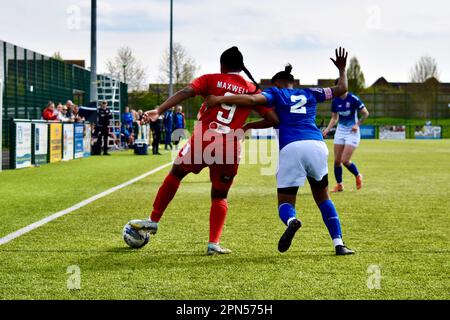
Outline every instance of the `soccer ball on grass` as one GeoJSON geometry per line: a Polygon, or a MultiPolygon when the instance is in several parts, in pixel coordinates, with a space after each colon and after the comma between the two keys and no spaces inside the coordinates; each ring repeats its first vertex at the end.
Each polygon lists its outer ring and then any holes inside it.
{"type": "Polygon", "coordinates": [[[149,233],[141,230],[138,231],[131,227],[132,226],[128,223],[124,226],[123,233],[123,238],[126,244],[130,247],[134,249],[139,249],[145,246],[149,241],[149,233]]]}

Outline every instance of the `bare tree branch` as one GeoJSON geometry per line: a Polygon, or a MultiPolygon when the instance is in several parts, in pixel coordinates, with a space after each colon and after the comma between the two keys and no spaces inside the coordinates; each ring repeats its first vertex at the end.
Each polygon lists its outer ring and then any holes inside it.
{"type": "MultiPolygon", "coordinates": [[[[173,81],[175,85],[185,85],[189,83],[194,79],[195,75],[199,68],[194,59],[188,55],[184,47],[179,43],[175,43],[173,53],[173,81]]],[[[170,53],[168,48],[163,54],[160,66],[160,75],[159,80],[163,83],[169,83],[170,73],[170,53]]]]}
{"type": "Polygon", "coordinates": [[[147,73],[145,69],[142,65],[134,56],[131,48],[127,47],[120,47],[115,58],[107,62],[107,68],[108,72],[112,75],[112,77],[128,84],[130,91],[142,90],[145,86],[145,82],[147,77],[147,73]]]}
{"type": "Polygon", "coordinates": [[[422,56],[416,64],[411,71],[410,78],[411,82],[422,83],[429,79],[433,77],[439,80],[438,66],[436,60],[429,56],[422,56]]]}

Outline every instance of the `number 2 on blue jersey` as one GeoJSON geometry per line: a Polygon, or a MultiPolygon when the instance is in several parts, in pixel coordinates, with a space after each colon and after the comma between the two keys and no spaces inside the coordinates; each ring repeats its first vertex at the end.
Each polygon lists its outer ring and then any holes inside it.
{"type": "Polygon", "coordinates": [[[291,100],[293,103],[297,103],[295,105],[291,106],[291,113],[300,114],[307,114],[307,110],[305,106],[306,102],[307,104],[307,100],[306,96],[302,95],[298,96],[293,95],[292,97],[291,95],[291,100]]]}

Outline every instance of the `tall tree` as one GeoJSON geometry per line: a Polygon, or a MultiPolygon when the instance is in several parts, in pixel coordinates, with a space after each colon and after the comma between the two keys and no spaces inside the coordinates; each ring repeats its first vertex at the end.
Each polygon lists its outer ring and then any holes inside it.
{"type": "Polygon", "coordinates": [[[52,57],[53,59],[61,61],[65,61],[64,60],[60,52],[58,51],[59,52],[55,52],[52,57]]]}
{"type": "Polygon", "coordinates": [[[361,69],[360,63],[356,57],[352,57],[349,63],[349,66],[347,71],[347,75],[349,82],[349,89],[354,92],[359,92],[365,88],[365,78],[363,73],[361,69]]]}
{"type": "Polygon", "coordinates": [[[429,79],[433,77],[439,80],[438,66],[436,60],[429,56],[422,56],[416,64],[411,71],[410,78],[411,82],[422,83],[429,79]]]}
{"type": "Polygon", "coordinates": [[[128,47],[120,47],[115,58],[107,62],[107,69],[110,74],[116,79],[127,83],[130,91],[140,90],[144,88],[145,81],[147,77],[147,73],[145,69],[142,65],[136,58],[133,54],[132,49],[128,47]]]}
{"type": "MultiPolygon", "coordinates": [[[[189,56],[185,48],[179,43],[174,43],[173,52],[173,83],[178,87],[189,83],[194,79],[196,72],[200,69],[196,62],[193,58],[189,56]]],[[[160,66],[160,81],[163,83],[169,83],[170,75],[170,53],[168,48],[163,54],[160,66]]]]}

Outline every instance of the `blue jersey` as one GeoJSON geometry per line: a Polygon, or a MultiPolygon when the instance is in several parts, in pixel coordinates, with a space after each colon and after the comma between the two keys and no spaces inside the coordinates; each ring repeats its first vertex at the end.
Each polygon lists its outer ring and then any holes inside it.
{"type": "Polygon", "coordinates": [[[262,94],[266,97],[269,106],[273,106],[279,118],[280,124],[275,128],[278,129],[280,151],[288,144],[296,141],[311,140],[323,141],[322,133],[316,124],[317,103],[332,99],[332,91],[330,88],[292,89],[278,89],[276,86],[265,90],[262,94]]]}
{"type": "Polygon", "coordinates": [[[175,119],[174,123],[175,125],[175,129],[184,129],[184,115],[181,113],[176,113],[175,115],[175,119]]]}
{"type": "Polygon", "coordinates": [[[130,112],[126,113],[124,113],[123,116],[123,123],[128,126],[132,126],[133,124],[133,114],[130,112]]]}
{"type": "Polygon", "coordinates": [[[346,129],[352,128],[358,121],[358,111],[366,107],[363,102],[355,95],[351,93],[348,93],[346,98],[342,99],[339,97],[334,99],[332,103],[332,113],[339,113],[339,120],[338,125],[343,128],[346,129]]]}
{"type": "Polygon", "coordinates": [[[174,114],[173,112],[169,110],[164,115],[164,127],[168,130],[172,130],[174,122],[174,114]]]}

